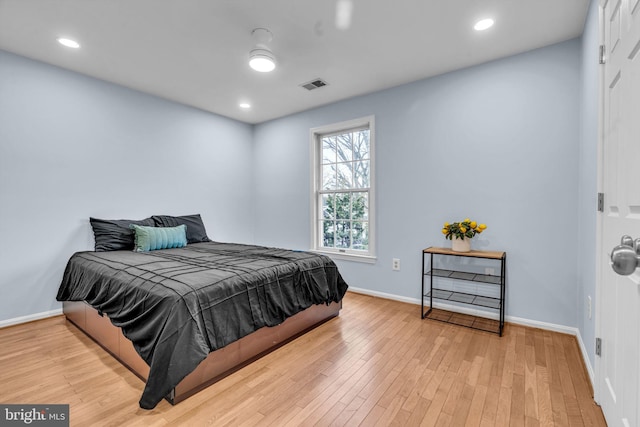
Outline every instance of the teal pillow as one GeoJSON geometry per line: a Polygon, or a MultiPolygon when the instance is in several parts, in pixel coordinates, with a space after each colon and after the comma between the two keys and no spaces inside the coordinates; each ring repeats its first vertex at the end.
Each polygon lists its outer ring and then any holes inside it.
{"type": "Polygon", "coordinates": [[[130,227],[134,232],[134,252],[144,252],[162,249],[179,248],[187,246],[186,231],[186,225],[182,225],[174,227],[163,227],[141,226],[132,223],[130,227]]]}

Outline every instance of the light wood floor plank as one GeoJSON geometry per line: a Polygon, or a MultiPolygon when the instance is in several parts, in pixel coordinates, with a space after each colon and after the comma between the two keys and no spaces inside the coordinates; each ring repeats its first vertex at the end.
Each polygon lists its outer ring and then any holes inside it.
{"type": "Polygon", "coordinates": [[[144,411],[137,406],[144,384],[96,344],[62,317],[51,318],[0,330],[0,403],[69,403],[71,426],[101,425],[106,426],[282,426],[286,425],[347,426],[463,426],[570,426],[575,425],[606,426],[601,410],[592,400],[592,391],[575,337],[542,330],[507,324],[503,336],[422,319],[416,306],[348,292],[341,315],[175,406],[163,401],[154,410],[144,411]]]}
{"type": "Polygon", "coordinates": [[[475,389],[473,393],[473,397],[471,403],[465,425],[470,426],[478,426],[481,424],[483,411],[487,393],[487,387],[483,385],[478,385],[475,389]]]}

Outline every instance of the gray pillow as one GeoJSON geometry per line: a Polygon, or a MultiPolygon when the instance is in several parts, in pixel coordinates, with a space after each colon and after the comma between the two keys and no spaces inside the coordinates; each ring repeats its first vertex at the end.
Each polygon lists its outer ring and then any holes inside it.
{"type": "Polygon", "coordinates": [[[186,234],[188,243],[192,243],[207,242],[211,241],[207,235],[206,230],[201,218],[200,214],[195,214],[191,215],[179,216],[157,215],[151,217],[155,222],[155,227],[175,227],[181,225],[186,225],[187,227],[186,234]]]}
{"type": "Polygon", "coordinates": [[[155,226],[153,218],[148,218],[141,220],[109,220],[93,218],[91,216],[90,221],[93,230],[95,241],[95,251],[133,250],[134,246],[134,231],[128,227],[132,224],[144,226],[155,226]]]}

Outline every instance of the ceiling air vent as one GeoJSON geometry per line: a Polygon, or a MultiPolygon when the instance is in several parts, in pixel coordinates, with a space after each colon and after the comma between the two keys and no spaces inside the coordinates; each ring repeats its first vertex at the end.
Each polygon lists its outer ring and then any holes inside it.
{"type": "Polygon", "coordinates": [[[327,82],[323,81],[323,80],[318,78],[306,83],[299,85],[306,89],[310,91],[327,85],[327,82]]]}

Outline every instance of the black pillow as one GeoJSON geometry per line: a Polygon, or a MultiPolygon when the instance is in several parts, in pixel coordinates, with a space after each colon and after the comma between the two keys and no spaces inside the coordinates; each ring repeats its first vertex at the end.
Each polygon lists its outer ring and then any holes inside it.
{"type": "Polygon", "coordinates": [[[134,231],[128,227],[131,224],[146,226],[155,226],[153,218],[148,218],[141,220],[108,220],[93,218],[91,216],[90,221],[93,230],[95,241],[95,251],[133,250],[134,246],[134,231]]]}
{"type": "Polygon", "coordinates": [[[156,227],[175,227],[183,224],[187,226],[186,235],[188,243],[192,243],[207,242],[211,241],[207,236],[206,230],[201,218],[200,214],[192,214],[194,215],[177,216],[157,215],[152,216],[156,227]]]}

